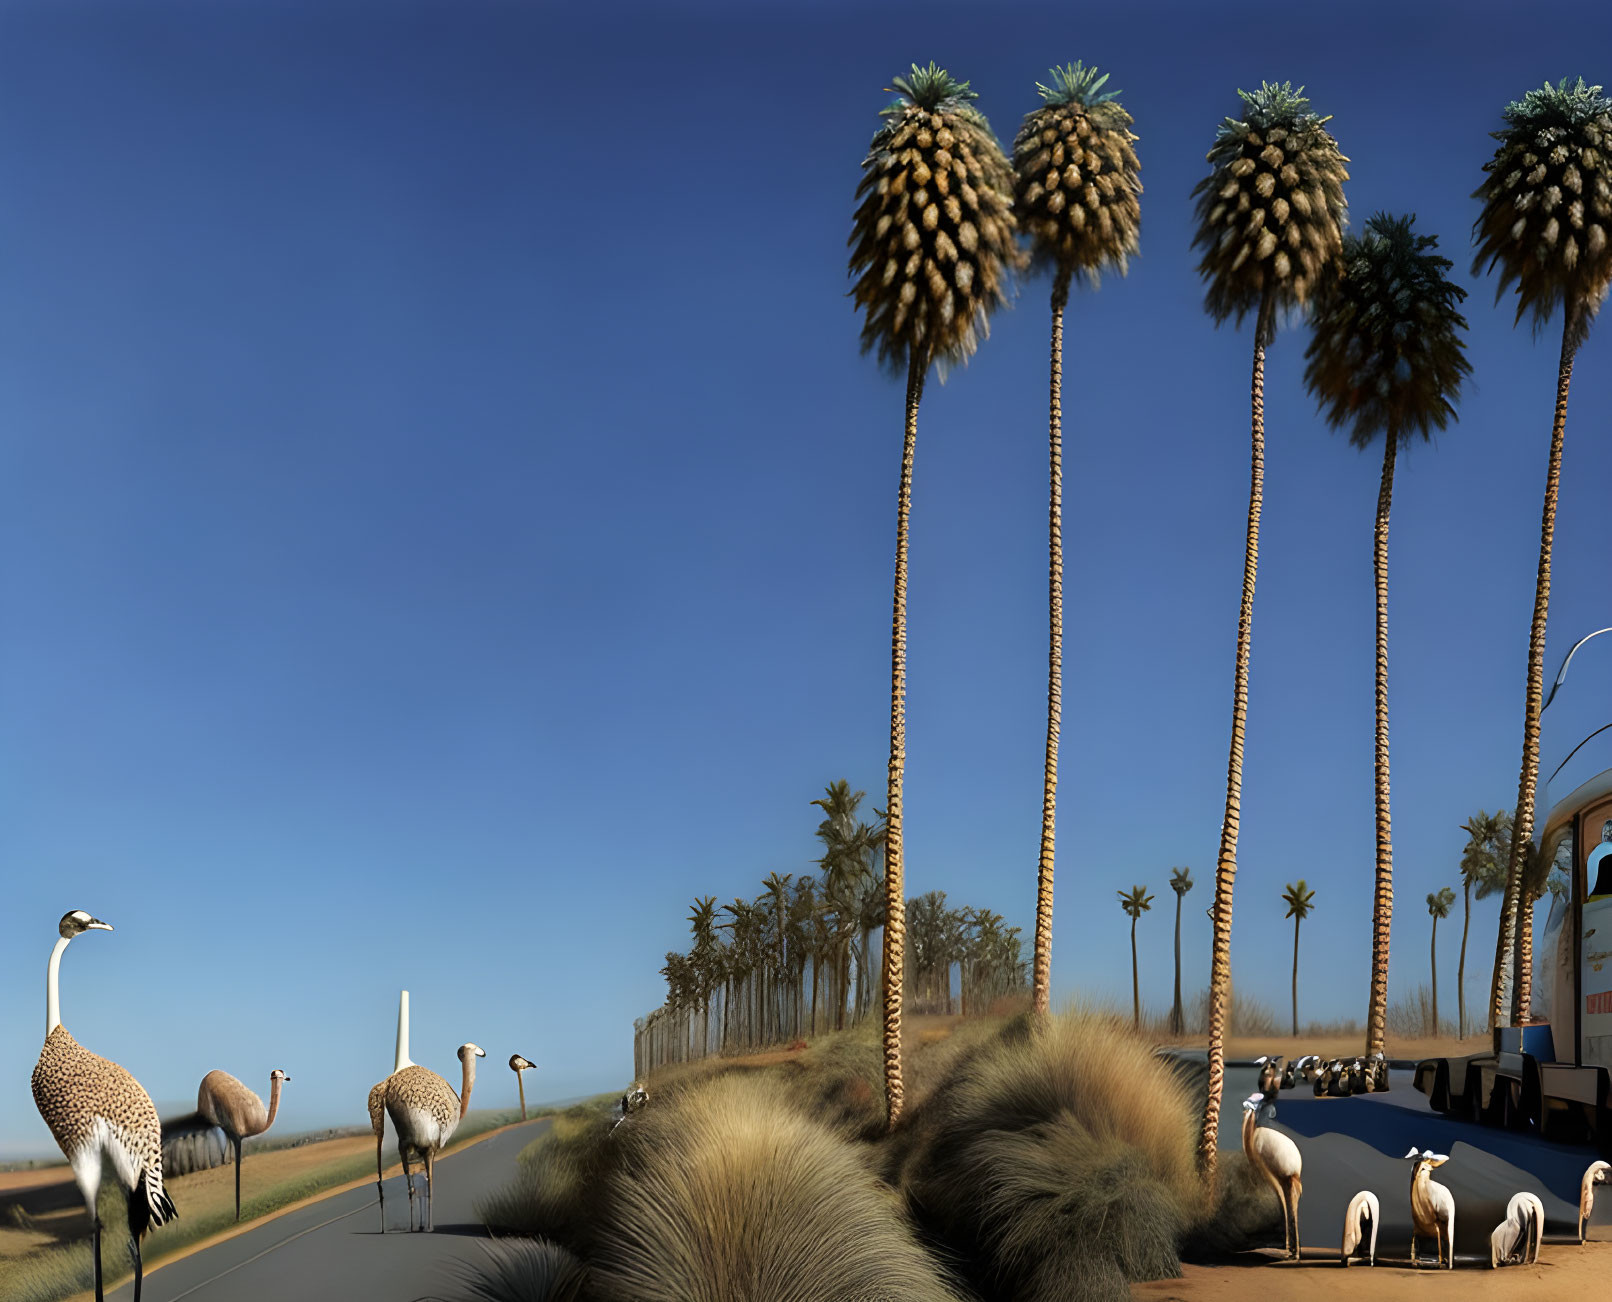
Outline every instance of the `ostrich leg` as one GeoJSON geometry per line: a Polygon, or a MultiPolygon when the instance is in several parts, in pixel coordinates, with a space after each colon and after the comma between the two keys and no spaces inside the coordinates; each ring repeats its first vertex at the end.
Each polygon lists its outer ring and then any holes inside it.
{"type": "Polygon", "coordinates": [[[386,1225],[384,1209],[384,1182],[382,1162],[383,1135],[377,1135],[377,1186],[380,1210],[381,1226],[381,1232],[384,1236],[386,1230],[386,1225]]]}
{"type": "Polygon", "coordinates": [[[521,1116],[523,1122],[527,1120],[526,1110],[526,1106],[524,1098],[524,1086],[523,1073],[517,1071],[517,1076],[520,1093],[521,1116]]]}
{"type": "Polygon", "coordinates": [[[91,1211],[93,1224],[92,1237],[94,1264],[94,1278],[96,1302],[104,1302],[101,1253],[101,1221],[93,1205],[91,1211]]]}
{"type": "Polygon", "coordinates": [[[415,1232],[415,1191],[411,1172],[407,1155],[400,1145],[400,1154],[409,1202],[409,1233],[415,1232]]]}
{"type": "Polygon", "coordinates": [[[241,1178],[242,1138],[233,1136],[235,1171],[235,1220],[240,1221],[241,1205],[241,1178]]]}
{"type": "Polygon", "coordinates": [[[434,1232],[433,1197],[434,1149],[427,1149],[425,1156],[426,1192],[424,1205],[424,1219],[423,1228],[429,1232],[434,1232]]]}
{"type": "Polygon", "coordinates": [[[138,1236],[131,1235],[129,1243],[135,1269],[133,1302],[140,1302],[143,1280],[143,1265],[138,1236]]]}

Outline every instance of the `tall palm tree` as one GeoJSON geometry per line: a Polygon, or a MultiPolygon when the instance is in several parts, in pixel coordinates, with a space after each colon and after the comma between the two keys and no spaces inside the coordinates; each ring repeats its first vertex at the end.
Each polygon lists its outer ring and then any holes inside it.
{"type": "Polygon", "coordinates": [[[1460,864],[1464,896],[1462,940],[1458,968],[1458,1036],[1463,1039],[1467,1036],[1464,998],[1464,969],[1473,897],[1481,900],[1498,891],[1504,891],[1511,822],[1511,813],[1502,809],[1489,814],[1481,810],[1460,827],[1469,835],[1460,864]]]}
{"type": "Polygon", "coordinates": [[[1209,1007],[1208,1085],[1199,1151],[1199,1165],[1212,1188],[1216,1164],[1230,981],[1230,933],[1238,832],[1253,600],[1257,570],[1264,459],[1263,379],[1265,350],[1274,337],[1278,311],[1306,305],[1340,249],[1347,159],[1302,94],[1288,83],[1263,85],[1257,92],[1238,92],[1244,103],[1242,118],[1225,118],[1207,157],[1212,171],[1198,186],[1196,245],[1204,250],[1198,271],[1209,282],[1204,306],[1217,323],[1255,313],[1251,413],[1251,473],[1242,592],[1239,617],[1225,811],[1217,859],[1209,1007]]]}
{"type": "Polygon", "coordinates": [[[1136,885],[1129,894],[1122,891],[1116,891],[1122,908],[1131,919],[1131,943],[1133,963],[1133,1023],[1136,1028],[1140,1028],[1139,974],[1138,968],[1136,940],[1136,923],[1142,913],[1151,909],[1152,896],[1147,894],[1144,886],[1136,885]]]}
{"type": "Polygon", "coordinates": [[[1095,286],[1106,268],[1125,274],[1128,257],[1138,251],[1140,179],[1130,116],[1117,101],[1117,92],[1100,90],[1109,78],[1077,63],[1051,70],[1052,86],[1036,84],[1044,105],[1026,116],[1013,146],[1015,208],[1020,226],[1029,235],[1034,263],[1053,273],[1050,381],[1049,627],[1048,714],[1033,967],[1033,1005],[1040,1015],[1049,1012],[1057,770],[1061,712],[1062,588],[1061,504],[1062,469],[1061,392],[1063,316],[1072,279],[1079,277],[1095,286]]]}
{"type": "Polygon", "coordinates": [[[1388,539],[1397,448],[1419,435],[1425,441],[1453,417],[1463,378],[1471,372],[1461,334],[1467,324],[1456,308],[1466,293],[1446,277],[1452,262],[1436,254],[1437,237],[1413,232],[1414,218],[1377,213],[1361,233],[1343,239],[1340,276],[1323,281],[1315,300],[1305,380],[1333,429],[1347,429],[1351,445],[1363,451],[1382,435],[1383,459],[1373,534],[1373,565],[1376,594],[1375,635],[1375,885],[1373,907],[1373,953],[1365,1045],[1368,1056],[1384,1050],[1393,888],[1388,707],[1388,539]]]}
{"type": "Polygon", "coordinates": [[[718,945],[716,934],[716,897],[696,897],[692,905],[689,919],[695,942],[690,957],[695,972],[698,996],[702,1013],[701,1057],[709,1054],[709,1027],[711,995],[716,983],[715,955],[718,945]]]}
{"type": "Polygon", "coordinates": [[[1429,893],[1426,898],[1429,912],[1432,918],[1432,934],[1430,954],[1432,986],[1432,1033],[1437,1036],[1440,1024],[1438,1010],[1437,991],[1436,936],[1437,922],[1448,915],[1455,898],[1454,891],[1448,887],[1443,887],[1436,893],[1429,893]]]}
{"type": "Polygon", "coordinates": [[[1581,79],[1572,87],[1565,78],[1556,86],[1546,85],[1507,105],[1495,155],[1484,167],[1489,176],[1473,195],[1484,203],[1475,227],[1474,274],[1499,266],[1496,301],[1515,284],[1518,322],[1529,314],[1537,332],[1561,305],[1563,320],[1556,401],[1545,488],[1534,608],[1530,633],[1521,770],[1490,1006],[1492,1025],[1499,1026],[1503,1015],[1500,973],[1509,946],[1516,945],[1513,1017],[1520,1024],[1530,1006],[1532,927],[1520,890],[1522,854],[1533,838],[1543,684],[1543,658],[1550,589],[1554,524],[1573,361],[1612,282],[1612,101],[1581,79]]]}
{"type": "Polygon", "coordinates": [[[899,484],[892,631],[891,715],[885,851],[886,918],[883,935],[883,1044],[888,1122],[893,1127],[902,1109],[900,1026],[904,936],[903,815],[905,659],[908,522],[918,412],[924,380],[932,363],[944,367],[967,360],[988,330],[988,314],[1004,300],[1009,273],[1024,262],[1015,240],[1011,170],[985,117],[971,105],[978,94],[932,63],[894,80],[897,98],[880,112],[884,120],[865,157],[850,241],[854,302],[866,312],[861,338],[864,352],[875,348],[882,363],[906,373],[906,423],[899,484]]]}
{"type": "Polygon", "coordinates": [[[1313,904],[1315,892],[1307,888],[1305,880],[1301,878],[1296,884],[1289,883],[1282,897],[1289,907],[1283,917],[1292,917],[1295,923],[1294,940],[1294,953],[1292,977],[1292,1034],[1296,1038],[1300,1032],[1297,1014],[1297,988],[1300,923],[1308,916],[1313,904]]]}
{"type": "Polygon", "coordinates": [[[1177,896],[1177,905],[1175,923],[1175,965],[1174,994],[1171,1018],[1171,1034],[1178,1036],[1184,1034],[1184,1017],[1181,994],[1181,913],[1183,897],[1193,886],[1189,867],[1172,868],[1170,886],[1177,896]]]}

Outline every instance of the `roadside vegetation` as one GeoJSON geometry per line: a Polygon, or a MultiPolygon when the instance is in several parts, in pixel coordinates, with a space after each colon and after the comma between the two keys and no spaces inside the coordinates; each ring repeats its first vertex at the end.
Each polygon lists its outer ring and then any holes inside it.
{"type": "Polygon", "coordinates": [[[898,1126],[886,1129],[881,1045],[873,1021],[790,1050],[672,1065],[648,1077],[649,1105],[616,1126],[616,1112],[595,1105],[570,1109],[520,1155],[517,1179],[478,1205],[477,1214],[506,1241],[467,1284],[468,1296],[498,1302],[613,1302],[744,1297],[755,1302],[839,1299],[1069,1299],[1117,1297],[1134,1280],[1177,1276],[1183,1251],[1202,1259],[1243,1249],[1279,1222],[1274,1195],[1243,1176],[1241,1154],[1224,1154],[1216,1204],[1207,1216],[1195,1162],[1199,1104],[1185,1078],[1160,1059],[1127,1015],[1081,1008],[1040,1020],[1027,1007],[1012,1015],[909,1020],[903,1050],[908,1101],[898,1126]]]}

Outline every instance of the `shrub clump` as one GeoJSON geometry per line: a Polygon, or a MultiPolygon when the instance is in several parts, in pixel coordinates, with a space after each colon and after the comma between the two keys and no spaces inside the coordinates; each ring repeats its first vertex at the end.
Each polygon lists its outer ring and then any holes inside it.
{"type": "Polygon", "coordinates": [[[544,1239],[499,1242],[483,1246],[485,1256],[465,1276],[465,1302],[585,1302],[587,1271],[582,1262],[564,1247],[544,1239]]]}
{"type": "Polygon", "coordinates": [[[1034,1302],[1128,1297],[1128,1281],[1179,1277],[1178,1249],[1200,1189],[1194,1167],[1195,1114],[1186,1088],[1137,1037],[1108,1017],[1080,1011],[1053,1019],[1037,1030],[1015,1019],[993,1038],[957,1056],[950,1075],[914,1106],[890,1149],[896,1176],[928,1233],[962,1255],[981,1293],[1034,1302]]]}
{"type": "Polygon", "coordinates": [[[554,1118],[549,1130],[521,1151],[515,1177],[509,1184],[475,1203],[476,1215],[494,1232],[552,1239],[576,1252],[586,1252],[589,1227],[597,1214],[601,1184],[612,1158],[609,1110],[597,1104],[579,1105],[554,1118]]]}
{"type": "Polygon", "coordinates": [[[959,1297],[916,1241],[897,1196],[877,1180],[855,1145],[797,1109],[773,1078],[727,1074],[639,1114],[629,1134],[624,1126],[602,1213],[593,1236],[591,1289],[604,1302],[906,1302],[954,1302],[959,1297]]]}

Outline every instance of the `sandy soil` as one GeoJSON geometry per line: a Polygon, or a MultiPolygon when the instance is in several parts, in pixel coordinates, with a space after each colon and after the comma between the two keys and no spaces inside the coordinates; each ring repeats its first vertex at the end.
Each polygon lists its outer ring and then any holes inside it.
{"type": "Polygon", "coordinates": [[[1184,1278],[1134,1284],[1131,1298],[1148,1302],[1246,1302],[1250,1299],[1356,1298],[1373,1302],[1398,1302],[1402,1299],[1460,1299],[1464,1302],[1508,1302],[1512,1299],[1553,1299],[1606,1296],[1608,1275],[1612,1270],[1612,1242],[1546,1244],[1537,1264],[1491,1270],[1487,1264],[1458,1260],[1456,1270],[1411,1269],[1406,1265],[1351,1266],[1346,1272],[1338,1265],[1336,1245],[1314,1262],[1286,1263],[1275,1249],[1246,1253],[1222,1266],[1183,1266],[1184,1278]]]}

